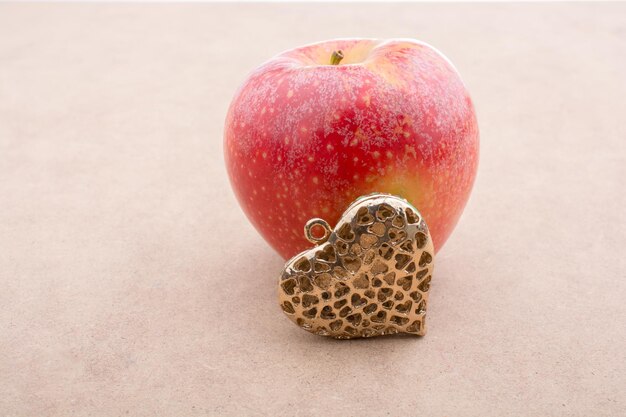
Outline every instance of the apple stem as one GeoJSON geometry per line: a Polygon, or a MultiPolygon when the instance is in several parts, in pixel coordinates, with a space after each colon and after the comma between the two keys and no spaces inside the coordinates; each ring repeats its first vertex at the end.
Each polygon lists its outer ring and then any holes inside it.
{"type": "Polygon", "coordinates": [[[336,50],[338,51],[333,51],[332,56],[331,54],[330,64],[333,65],[338,65],[344,57],[344,55],[342,51],[340,50],[336,50]]]}

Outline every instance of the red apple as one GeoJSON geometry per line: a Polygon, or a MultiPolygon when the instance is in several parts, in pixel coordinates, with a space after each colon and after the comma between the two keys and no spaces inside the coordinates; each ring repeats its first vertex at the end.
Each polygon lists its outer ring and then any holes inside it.
{"type": "Polygon", "coordinates": [[[273,58],[252,72],[237,92],[230,106],[225,124],[224,147],[226,164],[234,191],[245,213],[264,238],[286,259],[312,245],[304,238],[303,227],[307,220],[314,217],[325,218],[332,226],[355,198],[374,192],[383,192],[401,196],[417,207],[427,222],[436,248],[440,249],[454,228],[469,197],[477,169],[479,146],[478,126],[472,101],[457,71],[441,53],[425,43],[406,39],[390,40],[353,39],[322,42],[287,51],[273,58]]]}

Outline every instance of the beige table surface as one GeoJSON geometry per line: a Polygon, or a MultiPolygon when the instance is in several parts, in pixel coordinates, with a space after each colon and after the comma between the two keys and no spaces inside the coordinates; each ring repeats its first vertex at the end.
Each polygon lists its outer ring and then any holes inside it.
{"type": "Polygon", "coordinates": [[[248,5],[0,4],[0,416],[226,415],[237,416],[626,416],[626,75],[626,4],[552,4],[541,4],[248,5]],[[231,96],[248,71],[275,53],[304,43],[345,36],[416,37],[443,50],[459,68],[475,100],[481,129],[481,164],[473,195],[456,231],[437,257],[429,314],[429,333],[423,338],[384,338],[339,342],[304,333],[284,317],[276,302],[275,281],[284,262],[265,244],[241,213],[227,182],[222,155],[223,120],[231,96]]]}

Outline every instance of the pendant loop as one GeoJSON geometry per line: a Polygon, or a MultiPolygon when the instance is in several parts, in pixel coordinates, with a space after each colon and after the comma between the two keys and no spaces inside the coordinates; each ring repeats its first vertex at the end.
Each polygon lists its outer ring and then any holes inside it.
{"type": "Polygon", "coordinates": [[[312,218],[305,224],[304,229],[306,239],[312,243],[318,245],[326,241],[330,235],[331,229],[328,223],[324,220],[320,218],[312,218]],[[312,232],[313,228],[319,228],[320,226],[324,231],[324,235],[320,237],[315,237],[312,232]]]}

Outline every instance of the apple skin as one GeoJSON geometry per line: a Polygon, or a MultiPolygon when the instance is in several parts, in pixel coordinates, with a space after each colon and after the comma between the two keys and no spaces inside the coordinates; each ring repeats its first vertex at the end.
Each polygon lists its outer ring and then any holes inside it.
{"type": "Polygon", "coordinates": [[[309,218],[322,217],[333,226],[354,199],[375,192],[389,193],[405,198],[419,210],[427,223],[436,249],[441,248],[456,225],[469,197],[477,171],[479,147],[479,131],[472,101],[457,71],[442,54],[427,44],[413,40],[342,39],[313,44],[281,53],[252,72],[233,98],[226,119],[224,138],[225,161],[233,189],[242,208],[254,226],[274,249],[286,259],[313,245],[304,238],[303,227],[309,218]],[[344,59],[337,65],[329,65],[332,52],[343,51],[344,59]]]}

